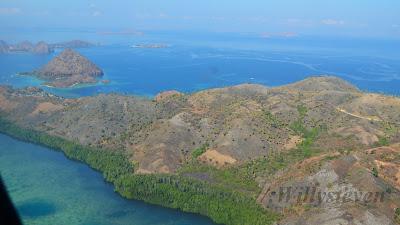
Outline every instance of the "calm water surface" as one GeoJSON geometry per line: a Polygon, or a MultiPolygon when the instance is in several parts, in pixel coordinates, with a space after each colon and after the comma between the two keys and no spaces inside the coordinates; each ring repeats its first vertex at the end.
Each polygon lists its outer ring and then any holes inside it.
{"type": "Polygon", "coordinates": [[[103,175],[91,169],[87,165],[67,159],[63,152],[58,152],[39,146],[17,140],[0,133],[0,169],[2,178],[15,205],[25,224],[86,224],[166,224],[174,225],[195,224],[199,225],[214,224],[210,219],[202,216],[147,204],[141,201],[127,200],[114,193],[112,185],[104,181],[103,175]]]}
{"type": "MultiPolygon", "coordinates": [[[[247,36],[231,34],[201,33],[195,34],[174,32],[148,31],[143,36],[133,35],[102,35],[87,31],[67,33],[53,31],[39,37],[50,43],[75,39],[80,39],[92,42],[106,42],[108,45],[84,48],[75,48],[75,50],[91,60],[101,68],[105,74],[102,79],[110,79],[111,84],[100,84],[81,85],[68,89],[42,88],[51,93],[68,98],[91,96],[95,93],[108,93],[112,91],[143,95],[151,97],[164,90],[176,90],[184,92],[189,92],[218,86],[231,85],[249,82],[263,84],[269,86],[277,86],[292,83],[310,76],[327,74],[340,77],[354,84],[362,89],[387,92],[393,94],[400,94],[400,39],[387,40],[383,39],[316,37],[282,38],[260,38],[256,36],[247,36]],[[173,46],[161,48],[134,48],[130,45],[166,43],[173,46]]],[[[41,55],[18,53],[0,55],[0,84],[8,84],[18,88],[30,85],[39,86],[43,81],[30,77],[16,77],[16,73],[38,69],[60,53],[62,49],[57,49],[53,54],[41,55]]],[[[33,41],[31,36],[25,36],[21,33],[19,40],[29,39],[33,41]]],[[[3,39],[8,40],[6,35],[3,39]]]]}

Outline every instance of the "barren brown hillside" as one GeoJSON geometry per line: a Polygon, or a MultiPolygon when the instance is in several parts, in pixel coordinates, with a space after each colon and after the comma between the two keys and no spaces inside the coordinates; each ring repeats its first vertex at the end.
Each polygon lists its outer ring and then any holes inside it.
{"type": "Polygon", "coordinates": [[[123,150],[135,165],[137,173],[170,173],[217,183],[252,196],[263,206],[282,212],[286,216],[282,224],[392,224],[396,222],[395,211],[400,205],[400,147],[400,99],[396,97],[365,93],[346,81],[332,76],[316,76],[292,84],[270,88],[256,84],[245,84],[229,87],[206,90],[191,94],[184,94],[174,91],[161,93],[151,100],[113,94],[106,94],[78,99],[62,99],[48,94],[41,90],[29,89],[17,90],[4,86],[0,88],[0,109],[8,118],[23,126],[40,130],[86,145],[95,146],[110,150],[123,150]],[[384,193],[383,201],[372,202],[354,201],[321,203],[314,207],[311,195],[307,194],[299,200],[295,196],[286,202],[275,201],[273,194],[282,195],[280,187],[304,188],[311,187],[316,191],[337,193],[344,189],[363,192],[384,193]]]}

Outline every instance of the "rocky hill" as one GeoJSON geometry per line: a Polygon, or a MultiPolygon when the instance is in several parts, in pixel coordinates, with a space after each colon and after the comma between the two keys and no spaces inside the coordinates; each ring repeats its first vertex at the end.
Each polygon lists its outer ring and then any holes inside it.
{"type": "Polygon", "coordinates": [[[34,71],[21,73],[18,75],[26,75],[33,76],[44,79],[54,79],[54,80],[44,85],[48,86],[61,88],[70,87],[80,83],[94,83],[98,81],[95,78],[103,75],[103,71],[99,67],[89,60],[83,56],[71,49],[67,48],[63,52],[40,69],[34,71]]]}
{"type": "Polygon", "coordinates": [[[284,86],[270,88],[255,84],[245,84],[229,87],[212,89],[190,94],[185,94],[174,91],[160,93],[152,100],[114,94],[106,94],[78,99],[62,99],[33,88],[18,90],[7,87],[0,87],[0,110],[11,120],[25,127],[29,127],[88,146],[117,151],[123,149],[138,174],[165,173],[202,180],[208,183],[217,184],[253,197],[257,203],[268,209],[282,213],[284,217],[279,224],[394,224],[400,220],[396,210],[400,211],[400,151],[400,101],[398,97],[361,92],[357,87],[341,79],[330,76],[317,76],[284,86]]]}
{"type": "Polygon", "coordinates": [[[40,42],[32,47],[32,48],[29,49],[29,52],[39,54],[47,54],[53,52],[54,52],[54,51],[53,47],[52,47],[46,43],[42,41],[40,42]]]}

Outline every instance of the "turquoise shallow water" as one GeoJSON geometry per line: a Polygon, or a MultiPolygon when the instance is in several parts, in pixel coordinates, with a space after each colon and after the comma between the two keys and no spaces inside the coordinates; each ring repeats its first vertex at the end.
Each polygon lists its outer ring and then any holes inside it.
{"type": "Polygon", "coordinates": [[[214,224],[210,219],[199,215],[187,213],[147,204],[143,202],[125,199],[113,192],[113,186],[105,182],[101,174],[91,169],[86,165],[66,158],[63,153],[51,150],[46,148],[17,140],[0,133],[0,169],[2,178],[15,205],[25,224],[83,224],[87,225],[92,224],[163,224],[174,225],[195,224],[199,225],[214,224]]]}

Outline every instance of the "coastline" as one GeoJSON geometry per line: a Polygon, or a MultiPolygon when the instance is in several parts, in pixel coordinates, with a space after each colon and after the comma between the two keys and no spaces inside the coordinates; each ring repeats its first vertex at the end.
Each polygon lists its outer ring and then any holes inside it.
{"type": "Polygon", "coordinates": [[[40,86],[49,88],[66,89],[71,88],[75,88],[73,87],[80,88],[75,86],[84,85],[88,85],[105,84],[109,84],[112,82],[108,83],[104,83],[100,81],[96,81],[98,82],[88,82],[78,83],[74,83],[73,85],[66,87],[58,87],[50,85],[46,83],[42,84],[40,84],[40,86]]]}
{"type": "MultiPolygon", "coordinates": [[[[71,224],[80,224],[84,221],[90,221],[95,224],[145,224],[164,225],[169,222],[173,224],[177,223],[203,225],[217,225],[209,218],[199,214],[183,212],[180,210],[154,205],[140,200],[128,199],[114,192],[114,185],[104,180],[102,172],[92,168],[88,167],[86,163],[68,157],[60,150],[22,140],[0,132],[0,142],[4,143],[0,147],[1,156],[0,161],[0,171],[2,171],[2,178],[14,206],[19,214],[23,224],[59,224],[59,222],[71,224]],[[36,204],[39,200],[55,207],[55,212],[35,218],[31,216],[33,212],[22,210],[26,204],[36,204]],[[64,185],[78,184],[68,188],[64,185]],[[42,174],[43,169],[47,171],[46,174],[42,174]],[[70,198],[71,194],[78,197],[70,198]],[[31,191],[33,186],[36,191],[31,191]]],[[[41,213],[46,213],[45,209],[37,208],[41,213]]]]}
{"type": "Polygon", "coordinates": [[[86,164],[91,168],[103,173],[104,179],[109,182],[114,186],[114,191],[124,198],[131,199],[142,200],[147,203],[174,209],[179,209],[185,212],[196,213],[208,217],[218,224],[272,224],[282,219],[282,214],[265,209],[252,198],[242,193],[230,189],[221,185],[209,183],[191,178],[181,177],[177,175],[165,174],[134,174],[134,165],[130,163],[126,157],[121,151],[117,152],[111,152],[104,149],[95,148],[87,146],[83,146],[56,136],[53,136],[45,132],[19,126],[8,120],[3,118],[3,114],[0,112],[0,133],[28,142],[61,151],[69,158],[86,164]],[[216,213],[213,204],[217,204],[222,208],[216,213]],[[174,199],[172,203],[169,200],[174,199]]]}
{"type": "MultiPolygon", "coordinates": [[[[61,89],[72,88],[81,84],[108,84],[112,83],[112,82],[106,79],[105,83],[104,80],[102,81],[97,80],[96,82],[83,82],[73,83],[72,85],[64,87],[59,87],[48,84],[52,82],[53,81],[50,81],[46,83],[40,84],[40,86],[50,88],[56,88],[61,89]]],[[[29,77],[33,77],[39,80],[43,81],[44,80],[35,76],[28,75],[24,75],[19,73],[16,74],[12,76],[29,77]]],[[[53,79],[56,80],[60,80],[58,79],[53,79]]]]}

